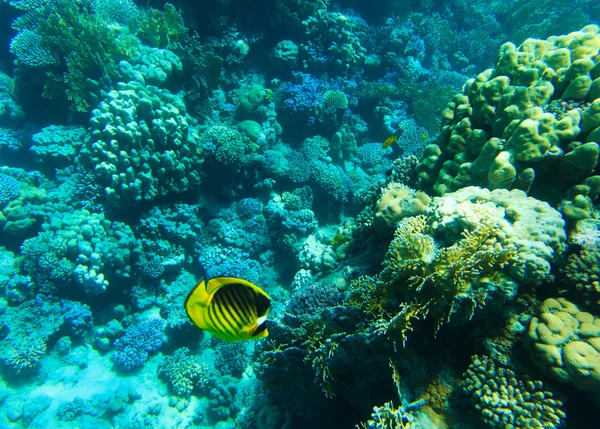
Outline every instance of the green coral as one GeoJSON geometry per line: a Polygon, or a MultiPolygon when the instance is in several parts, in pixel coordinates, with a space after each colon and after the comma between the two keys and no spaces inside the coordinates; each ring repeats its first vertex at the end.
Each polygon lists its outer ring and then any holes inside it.
{"type": "MultiPolygon", "coordinates": [[[[597,55],[600,49],[599,26],[591,25],[579,31],[545,40],[527,39],[519,48],[510,42],[501,46],[495,68],[487,70],[465,84],[462,93],[455,96],[443,113],[442,132],[435,144],[428,146],[417,168],[417,173],[423,184],[439,195],[472,185],[490,188],[520,189],[553,195],[556,201],[566,197],[564,190],[578,185],[592,175],[597,164],[599,126],[600,126],[597,55]]],[[[567,206],[563,213],[574,220],[587,217],[595,194],[591,190],[589,195],[583,195],[573,204],[586,206],[581,213],[567,206]]],[[[574,195],[580,195],[584,192],[570,191],[574,195]]]]}
{"type": "Polygon", "coordinates": [[[183,397],[189,396],[195,388],[200,388],[206,385],[208,381],[208,371],[207,366],[196,357],[190,354],[190,351],[186,346],[178,349],[170,356],[165,357],[161,362],[158,368],[159,375],[165,377],[171,386],[176,395],[183,397]]]}
{"type": "Polygon", "coordinates": [[[180,193],[190,190],[201,182],[201,151],[197,135],[190,126],[191,118],[186,113],[185,105],[181,97],[151,85],[145,86],[137,81],[118,84],[116,89],[109,92],[94,111],[90,123],[91,137],[79,154],[79,161],[93,170],[97,182],[105,188],[106,197],[109,204],[120,207],[137,205],[171,193],[180,193]]]}
{"type": "Polygon", "coordinates": [[[555,398],[553,393],[545,389],[542,382],[518,378],[514,371],[500,365],[487,356],[473,356],[472,361],[464,375],[462,386],[465,393],[470,396],[483,421],[493,428],[558,428],[562,426],[566,418],[562,401],[555,398]]]}
{"type": "Polygon", "coordinates": [[[570,240],[573,245],[574,251],[568,255],[566,264],[562,270],[564,277],[564,282],[572,286],[573,291],[579,298],[583,298],[584,302],[590,306],[600,306],[600,221],[597,219],[588,219],[578,222],[576,228],[570,233],[570,240]]]}
{"type": "Polygon", "coordinates": [[[41,358],[45,355],[46,349],[46,342],[41,338],[35,338],[21,342],[12,348],[7,357],[4,358],[4,363],[14,374],[18,375],[32,370],[36,368],[41,358]]]}
{"type": "Polygon", "coordinates": [[[97,14],[90,8],[86,8],[82,3],[65,0],[55,0],[31,9],[14,21],[13,26],[18,32],[11,44],[11,50],[17,57],[21,65],[30,68],[41,69],[46,72],[44,96],[54,99],[71,101],[78,111],[90,111],[94,104],[94,94],[98,93],[100,79],[104,77],[115,79],[118,75],[118,62],[135,53],[139,40],[124,27],[107,22],[104,15],[97,14]],[[32,51],[27,49],[28,45],[34,47],[38,53],[37,57],[31,58],[32,51]]]}

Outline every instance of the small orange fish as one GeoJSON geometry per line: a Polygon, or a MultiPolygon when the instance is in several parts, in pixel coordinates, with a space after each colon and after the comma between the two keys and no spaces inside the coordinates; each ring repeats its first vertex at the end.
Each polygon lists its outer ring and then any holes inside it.
{"type": "Polygon", "coordinates": [[[399,129],[395,132],[383,142],[382,146],[384,149],[389,147],[398,141],[399,137],[403,135],[404,130],[403,129],[399,129]]]}

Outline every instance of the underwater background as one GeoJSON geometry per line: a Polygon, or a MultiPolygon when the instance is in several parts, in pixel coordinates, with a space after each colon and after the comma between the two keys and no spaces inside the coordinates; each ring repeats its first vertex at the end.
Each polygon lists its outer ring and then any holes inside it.
{"type": "Polygon", "coordinates": [[[337,0],[176,0],[0,0],[0,429],[45,429],[238,428],[242,429],[347,428],[599,428],[600,387],[600,2],[588,0],[337,0]],[[266,339],[225,341],[193,325],[183,305],[199,281],[224,277],[242,278],[270,297],[266,339]]]}

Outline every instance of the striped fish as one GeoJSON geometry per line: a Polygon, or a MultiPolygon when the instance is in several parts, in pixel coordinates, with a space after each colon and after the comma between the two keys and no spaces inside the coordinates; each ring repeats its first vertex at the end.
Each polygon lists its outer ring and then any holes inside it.
{"type": "Polygon", "coordinates": [[[252,283],[243,279],[232,277],[219,277],[210,279],[207,283],[203,280],[195,286],[186,299],[184,305],[187,315],[196,326],[223,340],[230,341],[238,341],[263,338],[268,336],[266,317],[270,309],[270,299],[267,293],[252,283]]]}

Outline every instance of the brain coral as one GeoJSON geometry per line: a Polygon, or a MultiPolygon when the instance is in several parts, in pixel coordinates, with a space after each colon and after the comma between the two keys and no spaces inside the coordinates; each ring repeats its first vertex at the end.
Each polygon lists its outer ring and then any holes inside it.
{"type": "Polygon", "coordinates": [[[197,142],[197,136],[190,128],[183,101],[179,96],[153,86],[146,86],[134,81],[127,83],[118,83],[118,90],[110,91],[105,98],[92,113],[90,124],[91,137],[80,154],[80,161],[93,169],[98,183],[104,186],[108,202],[113,205],[121,207],[138,205],[143,201],[152,201],[158,196],[186,191],[200,183],[201,150],[197,142]]]}
{"type": "Polygon", "coordinates": [[[568,383],[579,389],[591,391],[597,396],[600,392],[600,319],[589,313],[581,311],[577,306],[563,298],[550,298],[543,302],[539,311],[539,316],[532,319],[527,333],[526,342],[533,362],[544,370],[549,375],[563,382],[568,383]]]}
{"type": "Polygon", "coordinates": [[[555,193],[580,183],[593,174],[598,161],[600,129],[600,73],[597,65],[600,39],[598,26],[590,25],[579,31],[545,40],[529,39],[517,48],[512,42],[502,45],[495,68],[487,70],[467,82],[461,94],[457,94],[444,111],[442,133],[436,143],[428,146],[417,168],[419,178],[439,195],[471,185],[500,188],[540,191],[545,187],[555,193]]]}

